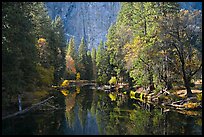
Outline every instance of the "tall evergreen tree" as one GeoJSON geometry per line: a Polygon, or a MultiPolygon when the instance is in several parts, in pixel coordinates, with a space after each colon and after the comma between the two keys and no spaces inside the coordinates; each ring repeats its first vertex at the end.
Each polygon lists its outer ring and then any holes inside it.
{"type": "Polygon", "coordinates": [[[93,78],[93,64],[92,60],[91,53],[90,51],[87,51],[87,59],[86,70],[86,74],[87,80],[92,80],[93,78]]]}
{"type": "Polygon", "coordinates": [[[75,46],[74,37],[71,37],[69,41],[68,49],[67,54],[70,55],[74,60],[76,57],[76,50],[75,46]]]}
{"type": "Polygon", "coordinates": [[[50,41],[49,45],[51,50],[51,55],[50,57],[51,61],[51,65],[53,65],[55,69],[54,74],[54,82],[57,83],[61,82],[64,76],[65,66],[65,48],[64,50],[65,44],[64,27],[61,19],[60,16],[57,16],[53,22],[52,20],[52,30],[49,36],[50,41]]]}
{"type": "Polygon", "coordinates": [[[77,68],[77,72],[79,72],[81,76],[81,79],[87,79],[86,75],[86,71],[87,57],[87,47],[85,43],[84,39],[82,36],[81,42],[79,46],[78,53],[77,68]]]}
{"type": "Polygon", "coordinates": [[[11,98],[13,96],[24,91],[29,91],[34,89],[37,77],[35,66],[36,62],[36,56],[35,37],[33,31],[31,19],[29,15],[31,8],[31,3],[19,2],[3,2],[2,5],[2,84],[3,92],[5,99],[11,98]]]}
{"type": "Polygon", "coordinates": [[[114,69],[110,67],[112,66],[110,63],[110,59],[109,54],[106,48],[105,47],[103,42],[101,41],[98,47],[96,54],[96,61],[97,75],[97,79],[96,79],[99,84],[107,84],[108,82],[111,77],[111,70],[114,69]]]}
{"type": "Polygon", "coordinates": [[[96,49],[94,48],[92,48],[91,55],[93,66],[92,65],[93,70],[92,74],[93,72],[93,80],[96,80],[97,69],[96,66],[96,49]]]}
{"type": "Polygon", "coordinates": [[[72,38],[74,37],[70,38],[69,43],[67,47],[69,48],[67,48],[66,59],[66,69],[68,74],[68,78],[75,79],[76,69],[76,60],[77,62],[75,48],[74,38],[72,38]]]}

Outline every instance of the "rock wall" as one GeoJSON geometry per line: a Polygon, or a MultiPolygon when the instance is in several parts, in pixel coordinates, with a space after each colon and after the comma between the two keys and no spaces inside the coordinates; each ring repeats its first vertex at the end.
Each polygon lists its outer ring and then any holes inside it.
{"type": "Polygon", "coordinates": [[[61,16],[62,19],[64,23],[64,27],[67,40],[69,40],[71,36],[75,36],[75,43],[78,48],[80,43],[82,37],[84,37],[89,49],[91,50],[94,46],[96,49],[102,39],[104,42],[106,39],[106,35],[111,24],[115,22],[116,20],[117,15],[120,9],[120,3],[118,2],[46,2],[46,7],[47,5],[49,15],[54,19],[57,15],[61,16]]]}

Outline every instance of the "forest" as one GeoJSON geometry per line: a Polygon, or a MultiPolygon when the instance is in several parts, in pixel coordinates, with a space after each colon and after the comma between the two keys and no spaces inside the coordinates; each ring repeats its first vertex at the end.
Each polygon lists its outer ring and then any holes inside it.
{"type": "Polygon", "coordinates": [[[96,84],[102,87],[108,85],[116,88],[126,84],[131,89],[130,94],[134,92],[138,89],[142,89],[146,95],[157,94],[161,91],[166,91],[170,94],[177,90],[185,90],[186,92],[183,99],[189,98],[195,96],[192,90],[196,89],[201,91],[196,96],[198,100],[202,100],[202,86],[197,88],[196,83],[200,82],[202,85],[202,10],[192,10],[180,9],[178,2],[122,2],[120,11],[118,14],[116,22],[111,25],[106,36],[106,41],[101,41],[97,48],[88,49],[85,39],[82,36],[80,45],[75,45],[75,38],[73,37],[68,40],[65,39],[64,26],[61,17],[57,16],[54,20],[51,19],[43,2],[2,2],[2,110],[6,110],[14,106],[17,110],[16,104],[18,104],[18,95],[22,96],[25,102],[32,104],[35,98],[40,99],[48,94],[47,90],[60,85],[65,81],[78,80],[85,80],[96,84]]]}

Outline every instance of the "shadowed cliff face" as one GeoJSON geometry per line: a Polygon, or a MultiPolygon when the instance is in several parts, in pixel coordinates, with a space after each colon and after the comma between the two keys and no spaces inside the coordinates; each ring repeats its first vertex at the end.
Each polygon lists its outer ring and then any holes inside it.
{"type": "Polygon", "coordinates": [[[202,2],[178,2],[182,10],[183,9],[194,10],[195,9],[202,10],[202,2]]]}
{"type": "Polygon", "coordinates": [[[120,9],[120,3],[118,2],[48,2],[46,3],[48,10],[49,14],[52,18],[53,19],[58,15],[61,17],[64,23],[64,27],[67,40],[69,40],[71,36],[75,36],[75,41],[76,47],[79,47],[80,41],[82,37],[84,37],[89,49],[91,50],[94,46],[96,48],[99,44],[101,40],[105,41],[106,37],[106,35],[111,24],[115,22],[116,20],[117,15],[120,9]]]}

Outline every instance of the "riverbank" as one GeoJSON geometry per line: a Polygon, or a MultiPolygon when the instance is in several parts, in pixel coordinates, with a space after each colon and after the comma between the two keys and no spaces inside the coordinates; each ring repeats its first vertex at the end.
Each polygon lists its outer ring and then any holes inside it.
{"type": "Polygon", "coordinates": [[[195,113],[190,113],[193,111],[198,111],[202,110],[202,80],[201,80],[194,82],[195,86],[192,89],[192,96],[190,97],[187,96],[187,92],[184,86],[176,86],[172,89],[171,90],[167,90],[155,91],[156,90],[151,91],[142,87],[133,88],[129,89],[121,88],[123,89],[117,87],[121,87],[117,85],[111,86],[105,85],[98,88],[99,89],[109,94],[109,98],[110,97],[112,101],[116,101],[120,98],[124,96],[128,96],[131,100],[138,102],[138,101],[142,103],[149,104],[153,105],[155,107],[159,107],[164,108],[166,112],[167,111],[173,110],[178,111],[183,114],[197,114],[195,113]]]}

